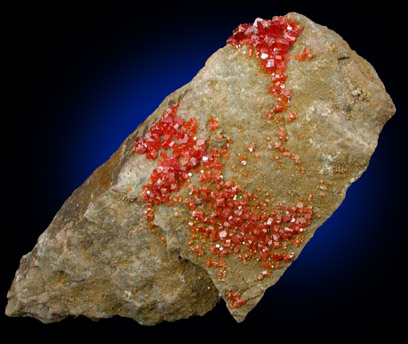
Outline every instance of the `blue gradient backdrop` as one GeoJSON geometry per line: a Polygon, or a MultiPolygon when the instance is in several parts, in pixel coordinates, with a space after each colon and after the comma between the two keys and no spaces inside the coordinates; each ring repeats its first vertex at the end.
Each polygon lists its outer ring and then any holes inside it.
{"type": "Polygon", "coordinates": [[[267,291],[265,297],[242,324],[235,324],[222,303],[203,318],[194,318],[170,324],[163,323],[154,328],[145,328],[130,320],[117,318],[94,323],[83,318],[46,326],[33,319],[5,319],[12,326],[23,326],[38,334],[80,329],[95,335],[108,336],[119,329],[118,336],[132,335],[133,331],[155,339],[176,337],[180,331],[196,331],[204,325],[229,334],[256,332],[263,336],[273,330],[278,333],[357,333],[366,334],[400,330],[406,305],[404,275],[406,271],[405,245],[406,239],[405,182],[406,144],[406,105],[402,103],[402,79],[398,64],[386,51],[374,47],[379,42],[394,43],[398,38],[375,27],[368,29],[372,19],[396,13],[372,8],[367,12],[355,5],[353,13],[342,7],[330,10],[326,5],[270,6],[248,9],[218,7],[217,12],[191,4],[180,6],[164,5],[159,13],[153,8],[51,8],[49,13],[38,7],[16,12],[16,24],[11,43],[11,93],[18,98],[13,107],[14,133],[21,138],[16,146],[18,191],[14,204],[18,205],[18,226],[8,229],[10,258],[3,296],[8,288],[21,256],[32,249],[38,236],[48,225],[67,197],[99,166],[107,160],[123,141],[161,102],[167,95],[191,80],[213,52],[222,47],[233,29],[242,22],[251,22],[258,16],[268,18],[295,10],[335,30],[347,40],[351,47],[373,64],[397,106],[398,113],[386,126],[380,137],[379,145],[366,172],[349,190],[345,201],[329,220],[316,232],[315,236],[279,282],[267,291]]]}

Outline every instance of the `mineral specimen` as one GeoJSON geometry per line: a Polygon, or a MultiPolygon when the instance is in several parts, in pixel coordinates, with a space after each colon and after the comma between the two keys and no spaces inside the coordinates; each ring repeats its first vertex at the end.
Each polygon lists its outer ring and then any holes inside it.
{"type": "Polygon", "coordinates": [[[234,319],[241,322],[259,301],[267,288],[275,284],[319,227],[341,203],[348,188],[366,169],[382,128],[395,112],[394,106],[372,66],[352,51],[339,35],[297,13],[240,25],[227,41],[227,45],[216,52],[192,81],[167,97],[155,112],[127,138],[115,154],[86,180],[65,203],[32,251],[23,257],[8,295],[9,302],[5,312],[10,316],[32,316],[44,322],[58,321],[68,316],[83,315],[95,319],[121,315],[149,325],[207,313],[222,297],[234,319]]]}

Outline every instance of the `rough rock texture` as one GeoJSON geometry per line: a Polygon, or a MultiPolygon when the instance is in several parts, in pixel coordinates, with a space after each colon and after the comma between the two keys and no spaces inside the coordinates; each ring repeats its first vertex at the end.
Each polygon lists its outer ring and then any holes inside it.
{"type": "MultiPolygon", "coordinates": [[[[330,217],[343,200],[347,189],[365,170],[376,147],[379,133],[386,122],[395,112],[394,106],[372,66],[354,52],[340,36],[327,28],[316,24],[300,14],[290,13],[289,17],[297,21],[304,28],[290,52],[292,57],[309,48],[313,56],[311,60],[299,61],[293,58],[288,62],[286,87],[293,91],[289,110],[297,113],[298,119],[290,123],[266,118],[263,110],[273,108],[275,100],[268,92],[270,77],[259,70],[259,60],[244,54],[229,44],[209,58],[205,66],[191,82],[168,96],[154,113],[127,138],[115,154],[79,187],[65,203],[32,251],[23,257],[8,295],[9,302],[5,312],[10,316],[32,316],[44,322],[58,321],[68,316],[83,315],[95,319],[119,315],[132,318],[142,324],[154,324],[164,320],[171,321],[209,312],[222,296],[235,319],[241,322],[263,296],[265,290],[276,282],[293,260],[283,262],[268,276],[259,278],[264,269],[255,258],[244,263],[233,254],[226,256],[227,275],[219,279],[219,270],[206,265],[207,256],[201,257],[189,249],[190,232],[186,228],[190,213],[183,203],[170,206],[163,204],[155,208],[154,230],[144,216],[145,204],[141,199],[141,187],[146,184],[158,162],[133,153],[133,142],[137,136],[143,136],[151,125],[158,121],[164,111],[175,102],[180,104],[177,115],[187,119],[194,117],[198,120],[198,134],[211,142],[210,146],[223,145],[221,137],[230,139],[229,159],[223,161],[223,180],[233,180],[245,186],[246,190],[263,195],[268,192],[275,203],[296,204],[301,200],[313,209],[314,216],[300,245],[288,244],[286,249],[297,256],[319,226],[330,217]],[[301,158],[301,167],[275,149],[276,134],[282,127],[289,138],[284,146],[301,158]],[[238,291],[246,303],[240,307],[233,307],[228,296],[230,291],[238,291]],[[207,123],[212,118],[218,118],[220,127],[215,131],[209,131],[207,123]],[[246,166],[240,165],[243,154],[248,158],[246,166]],[[256,147],[253,153],[248,152],[248,146],[256,147]]],[[[188,188],[177,192],[186,198],[188,188]]]]}
{"type": "Polygon", "coordinates": [[[171,321],[191,316],[204,314],[213,308],[219,299],[218,293],[205,271],[179,256],[176,252],[167,251],[159,236],[153,233],[143,213],[144,207],[140,202],[130,202],[124,199],[124,194],[112,187],[118,179],[118,174],[132,149],[132,142],[128,139],[117,152],[76,190],[59,211],[46,231],[39,237],[38,242],[33,251],[21,259],[21,263],[10,293],[6,313],[10,315],[29,315],[46,323],[60,320],[70,315],[75,316],[83,315],[94,319],[111,317],[115,314],[132,318],[145,325],[152,325],[164,320],[171,321]]]}

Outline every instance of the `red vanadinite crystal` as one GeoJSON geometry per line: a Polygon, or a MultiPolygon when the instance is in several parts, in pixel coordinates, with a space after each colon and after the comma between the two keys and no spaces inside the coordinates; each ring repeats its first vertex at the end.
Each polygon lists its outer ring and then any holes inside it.
{"type": "MultiPolygon", "coordinates": [[[[171,108],[165,110],[160,120],[152,126],[143,138],[139,137],[135,139],[134,153],[146,154],[146,158],[161,156],[157,168],[153,170],[148,183],[142,187],[143,192],[142,197],[147,206],[145,213],[149,222],[154,220],[154,207],[170,200],[175,202],[182,203],[188,208],[191,214],[187,227],[191,234],[189,243],[191,252],[200,257],[207,257],[206,263],[209,268],[219,268],[219,281],[224,281],[227,274],[226,265],[223,258],[234,253],[244,263],[255,256],[264,270],[258,280],[270,275],[272,269],[278,268],[281,261],[290,262],[295,256],[291,250],[287,250],[288,244],[298,247],[303,240],[305,229],[313,220],[313,210],[301,203],[291,207],[283,203],[275,205],[271,211],[266,203],[258,200],[259,196],[252,192],[247,192],[237,183],[224,180],[222,173],[223,166],[222,158],[227,158],[230,142],[227,138],[225,146],[208,150],[206,140],[196,138],[197,123],[194,117],[187,122],[176,116],[178,104],[174,104],[171,108]],[[175,192],[188,183],[193,173],[198,173],[197,180],[199,185],[190,187],[189,198],[182,199],[180,195],[170,198],[171,193],[175,192]],[[170,155],[159,150],[173,149],[170,155]]],[[[240,307],[247,302],[236,292],[229,295],[230,307],[235,308],[240,307]]],[[[283,127],[277,136],[284,142],[287,138],[283,127]]],[[[288,154],[279,141],[274,146],[288,154]]],[[[246,166],[247,156],[241,155],[241,164],[246,166]]],[[[253,144],[246,148],[250,153],[256,148],[253,144]]]]}
{"type": "Polygon", "coordinates": [[[310,60],[311,58],[312,60],[312,55],[309,49],[310,48],[305,48],[303,52],[301,53],[303,54],[296,55],[295,58],[296,59],[300,61],[304,61],[306,59],[310,60]]]}
{"type": "Polygon", "coordinates": [[[218,119],[214,118],[209,120],[209,129],[212,131],[216,131],[214,130],[218,129],[219,125],[218,119]]]}
{"type": "Polygon", "coordinates": [[[285,73],[286,69],[286,64],[290,59],[290,55],[287,54],[291,46],[296,40],[302,29],[300,25],[295,21],[283,16],[281,17],[276,16],[269,20],[265,20],[258,17],[253,24],[241,24],[233,31],[233,35],[226,42],[237,48],[247,45],[247,54],[251,56],[253,53],[260,61],[260,68],[267,74],[271,75],[272,86],[269,91],[275,98],[277,103],[272,110],[275,113],[283,112],[287,110],[289,101],[291,97],[291,90],[285,90],[284,83],[287,77],[285,73]]]}
{"type": "Polygon", "coordinates": [[[212,254],[222,257],[235,253],[244,253],[244,261],[258,254],[265,267],[272,267],[277,260],[290,261],[294,256],[290,252],[277,256],[276,249],[282,248],[284,244],[296,239],[301,240],[298,236],[304,234],[305,229],[310,223],[313,216],[312,209],[300,203],[296,206],[289,207],[282,203],[277,205],[273,211],[269,211],[266,203],[257,201],[258,196],[250,192],[244,193],[242,187],[230,181],[217,183],[209,194],[207,186],[192,188],[192,193],[194,197],[193,219],[190,223],[190,229],[197,239],[203,239],[210,238],[213,243],[219,243],[212,248],[212,254]],[[201,188],[207,189],[204,193],[201,188]]]}
{"type": "Polygon", "coordinates": [[[134,144],[134,152],[140,154],[146,153],[146,158],[154,160],[158,157],[158,151],[161,149],[172,149],[171,157],[166,154],[161,154],[162,160],[158,160],[158,166],[152,173],[148,184],[143,186],[143,193],[142,198],[149,206],[161,204],[168,201],[171,193],[179,190],[184,182],[188,181],[191,174],[191,170],[198,166],[206,150],[206,144],[204,139],[196,139],[197,121],[193,118],[186,123],[182,118],[176,116],[176,112],[179,104],[175,103],[170,108],[164,111],[160,120],[150,128],[143,138],[137,137],[134,144]]]}
{"type": "MultiPolygon", "coordinates": [[[[242,186],[229,180],[224,180],[223,171],[223,161],[229,157],[230,140],[218,132],[218,137],[224,140],[224,146],[209,149],[206,139],[196,137],[197,131],[197,122],[194,117],[187,121],[176,115],[179,105],[175,102],[170,108],[165,110],[157,123],[153,124],[143,137],[137,137],[134,142],[134,152],[152,160],[159,158],[147,184],[142,187],[142,199],[147,203],[145,213],[149,221],[154,221],[154,207],[164,203],[171,207],[175,203],[184,205],[190,212],[187,229],[191,232],[189,243],[191,252],[204,259],[208,268],[218,268],[218,281],[224,281],[227,273],[224,257],[234,255],[244,264],[253,257],[263,269],[258,280],[270,275],[272,270],[278,268],[281,262],[289,262],[296,257],[291,247],[297,247],[302,243],[306,227],[310,225],[314,215],[311,207],[299,202],[295,207],[282,203],[271,204],[269,198],[263,201],[253,192],[246,192],[242,186]],[[197,184],[191,187],[187,197],[171,194],[183,188],[188,188],[193,174],[197,174],[197,184]]],[[[287,77],[285,73],[286,63],[291,58],[287,53],[302,29],[296,22],[285,17],[275,17],[271,20],[256,19],[253,25],[249,24],[240,25],[227,42],[236,47],[248,46],[247,55],[253,54],[260,59],[260,64],[265,73],[270,74],[272,83],[269,91],[275,98],[277,103],[271,111],[265,110],[265,116],[274,121],[274,114],[287,111],[292,92],[285,88],[284,83],[287,77]]],[[[300,165],[300,156],[291,153],[284,145],[288,138],[284,126],[275,134],[279,140],[274,143],[275,149],[300,165]]],[[[238,291],[234,292],[229,291],[227,296],[230,301],[230,308],[238,308],[246,303],[238,291]]],[[[216,131],[219,127],[219,119],[213,118],[208,121],[209,131],[216,131]]],[[[240,155],[241,168],[248,169],[246,155],[240,155]]],[[[297,120],[296,112],[288,112],[287,123],[297,120]]],[[[250,154],[255,150],[255,143],[245,147],[250,154]]],[[[277,118],[282,122],[284,117],[281,113],[277,118]]],[[[305,50],[305,59],[310,52],[305,50]]],[[[268,135],[267,142],[272,139],[268,135]]]]}
{"type": "MultiPolygon", "coordinates": [[[[292,97],[292,91],[286,88],[285,82],[287,78],[286,69],[286,64],[291,58],[289,51],[291,47],[297,39],[303,28],[295,21],[286,17],[273,17],[272,20],[265,20],[258,17],[253,24],[243,24],[233,31],[233,35],[228,38],[227,42],[236,48],[241,48],[246,45],[246,52],[249,56],[253,55],[260,60],[260,67],[265,73],[270,75],[272,84],[267,91],[276,99],[276,104],[270,109],[264,111],[265,116],[272,120],[278,119],[282,121],[285,118],[283,114],[289,109],[289,103],[292,97]]],[[[289,138],[282,127],[276,135],[282,142],[276,147],[279,151],[284,153],[284,157],[291,158],[297,164],[301,164],[299,156],[291,153],[283,146],[289,138]]],[[[298,60],[312,59],[311,51],[306,47],[302,54],[294,56],[298,60]]],[[[287,123],[290,123],[298,118],[295,112],[288,112],[287,117],[287,123]]],[[[280,163],[280,159],[277,155],[276,163],[280,163]]]]}
{"type": "Polygon", "coordinates": [[[246,302],[248,301],[241,297],[240,293],[238,291],[234,292],[233,293],[230,289],[227,293],[227,298],[231,301],[229,304],[230,308],[239,308],[243,305],[247,303],[246,302]]]}

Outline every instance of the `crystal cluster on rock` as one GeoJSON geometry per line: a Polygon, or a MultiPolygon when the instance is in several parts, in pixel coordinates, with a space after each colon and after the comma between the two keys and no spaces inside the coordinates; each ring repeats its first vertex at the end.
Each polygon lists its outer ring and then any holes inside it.
{"type": "Polygon", "coordinates": [[[241,322],[261,299],[266,289],[276,283],[320,226],[343,201],[347,189],[366,169],[382,128],[395,112],[394,106],[372,66],[356,54],[338,34],[296,13],[267,20],[258,18],[251,24],[243,24],[234,30],[225,47],[214,53],[192,81],[167,97],[155,112],[127,138],[115,154],[86,180],[65,203],[32,251],[23,257],[9,292],[6,313],[11,316],[32,316],[44,322],[58,321],[66,317],[83,315],[95,319],[121,315],[149,325],[204,314],[212,309],[222,296],[234,319],[241,322]]]}

